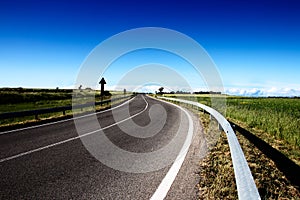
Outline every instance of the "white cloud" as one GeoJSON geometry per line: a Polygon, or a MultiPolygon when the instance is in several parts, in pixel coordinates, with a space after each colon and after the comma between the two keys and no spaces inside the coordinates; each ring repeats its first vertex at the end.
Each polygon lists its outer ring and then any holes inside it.
{"type": "Polygon", "coordinates": [[[269,88],[229,88],[225,89],[225,93],[230,95],[247,96],[254,96],[258,97],[271,96],[280,96],[287,97],[300,96],[300,88],[282,88],[273,87],[269,88]]]}

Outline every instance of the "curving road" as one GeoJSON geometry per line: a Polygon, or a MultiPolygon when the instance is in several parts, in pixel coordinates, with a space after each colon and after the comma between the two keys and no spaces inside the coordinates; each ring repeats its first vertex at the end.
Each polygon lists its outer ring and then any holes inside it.
{"type": "Polygon", "coordinates": [[[206,152],[201,148],[205,145],[197,117],[180,107],[145,96],[139,95],[134,98],[109,110],[76,118],[76,120],[71,119],[34,127],[0,133],[0,199],[151,199],[196,199],[197,194],[198,168],[197,164],[200,158],[206,152]],[[125,155],[135,155],[132,157],[115,157],[119,149],[125,150],[125,155]],[[160,151],[173,144],[173,147],[164,151],[160,151]],[[156,152],[155,156],[147,156],[152,152],[156,152]],[[108,144],[113,144],[115,148],[110,148],[108,144]],[[176,159],[176,163],[167,161],[176,159]],[[109,142],[103,143],[105,137],[109,142]]]}

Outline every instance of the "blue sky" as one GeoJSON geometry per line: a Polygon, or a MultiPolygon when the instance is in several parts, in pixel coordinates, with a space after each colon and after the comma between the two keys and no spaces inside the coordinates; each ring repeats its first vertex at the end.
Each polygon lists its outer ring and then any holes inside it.
{"type": "MultiPolygon", "coordinates": [[[[12,1],[0,1],[0,87],[11,87],[62,88],[71,87],[74,83],[82,63],[92,50],[102,41],[118,33],[129,29],[143,27],[162,27],[176,30],[190,36],[204,47],[217,66],[223,81],[227,93],[245,95],[300,95],[300,2],[296,0],[277,0],[267,1],[249,0],[243,1],[237,0],[219,1],[215,0],[183,1],[116,1],[112,0],[100,1],[68,1],[64,0],[42,1],[10,0],[12,1]]],[[[193,77],[193,72],[181,67],[182,61],[174,62],[175,57],[159,52],[144,51],[146,52],[136,54],[140,65],[143,61],[151,62],[151,58],[155,57],[154,61],[171,64],[182,76],[189,77],[191,87],[195,90],[205,88],[203,81],[193,77]]],[[[112,88],[121,76],[114,75],[108,71],[106,75],[109,79],[107,88],[112,88]]],[[[135,60],[130,56],[124,60],[124,65],[128,65],[130,59],[135,60]]]]}

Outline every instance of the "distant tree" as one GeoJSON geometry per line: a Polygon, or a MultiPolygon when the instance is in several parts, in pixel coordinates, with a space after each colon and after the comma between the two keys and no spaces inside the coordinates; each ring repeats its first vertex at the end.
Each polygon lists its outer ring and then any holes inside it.
{"type": "Polygon", "coordinates": [[[160,94],[163,94],[164,87],[161,87],[158,89],[160,94]]]}
{"type": "Polygon", "coordinates": [[[19,91],[17,92],[21,93],[25,90],[21,87],[20,87],[16,89],[19,91]]]}
{"type": "Polygon", "coordinates": [[[184,91],[176,91],[176,94],[190,94],[190,92],[184,91]]]}
{"type": "Polygon", "coordinates": [[[104,92],[104,96],[112,96],[112,95],[109,91],[105,90],[104,92]]]}
{"type": "Polygon", "coordinates": [[[81,93],[82,89],[82,85],[81,84],[78,88],[80,91],[81,93]]]}

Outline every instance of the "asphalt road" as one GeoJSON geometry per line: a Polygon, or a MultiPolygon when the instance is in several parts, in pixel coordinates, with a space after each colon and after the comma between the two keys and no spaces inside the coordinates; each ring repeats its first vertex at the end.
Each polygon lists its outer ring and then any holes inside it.
{"type": "Polygon", "coordinates": [[[160,199],[166,195],[165,199],[196,199],[197,195],[198,169],[197,163],[204,152],[203,148],[202,132],[197,119],[194,115],[175,106],[146,96],[139,95],[136,97],[110,110],[87,116],[77,118],[75,122],[71,119],[45,125],[9,132],[0,133],[0,199],[151,199],[160,199]],[[114,155],[122,148],[125,152],[134,157],[119,157],[114,155]],[[159,150],[173,144],[173,148],[168,149],[164,152],[159,150]],[[168,163],[167,160],[177,159],[176,162],[168,163]],[[157,152],[153,157],[147,155],[152,152],[157,152]],[[107,138],[110,142],[103,143],[103,138],[107,138]],[[107,143],[114,144],[114,148],[108,147],[107,143]],[[167,163],[165,167],[159,167],[161,163],[167,163]],[[188,154],[179,154],[186,150],[188,154]],[[175,166],[179,164],[178,173],[175,166]],[[190,130],[193,135],[187,135],[190,130]],[[183,164],[177,161],[183,159],[183,164]],[[152,130],[158,132],[153,135],[152,130]],[[152,171],[155,167],[159,168],[152,171]]]}

